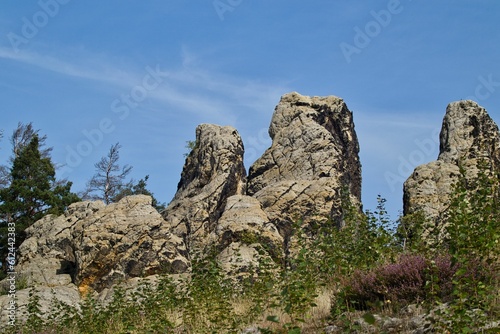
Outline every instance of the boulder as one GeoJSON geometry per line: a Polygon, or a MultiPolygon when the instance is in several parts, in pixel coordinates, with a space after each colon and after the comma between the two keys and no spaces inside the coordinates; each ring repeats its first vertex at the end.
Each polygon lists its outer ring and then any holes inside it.
{"type": "Polygon", "coordinates": [[[0,322],[3,324],[7,324],[13,318],[9,318],[9,315],[15,315],[15,319],[18,321],[25,321],[28,317],[28,309],[30,301],[38,299],[39,314],[42,318],[47,319],[50,317],[58,317],[58,313],[56,311],[57,304],[62,304],[78,310],[81,300],[79,291],[75,285],[66,285],[62,286],[37,286],[30,289],[23,289],[15,292],[16,305],[15,306],[15,311],[11,312],[9,309],[10,303],[12,299],[9,295],[0,295],[0,322]]]}
{"type": "MultiPolygon", "coordinates": [[[[40,310],[42,315],[48,316],[54,300],[68,305],[72,307],[77,307],[81,301],[80,294],[76,286],[73,282],[73,276],[76,269],[74,255],[72,249],[73,242],[71,235],[71,230],[79,220],[89,216],[104,207],[103,202],[79,202],[71,205],[63,216],[47,215],[25,230],[26,238],[19,248],[19,256],[14,275],[9,275],[7,279],[1,282],[1,290],[6,292],[15,290],[16,304],[16,319],[21,320],[26,318],[27,306],[30,300],[30,290],[40,301],[40,310]],[[12,282],[15,288],[10,288],[12,282]]],[[[11,297],[7,294],[0,296],[1,321],[7,324],[8,309],[11,297]]]]}
{"type": "Polygon", "coordinates": [[[72,230],[78,222],[94,214],[105,207],[104,203],[99,201],[93,202],[86,201],[72,204],[67,210],[64,215],[59,216],[47,215],[26,229],[26,238],[19,249],[19,257],[16,271],[26,278],[28,286],[41,285],[46,285],[50,286],[65,285],[72,282],[72,277],[75,273],[76,267],[76,261],[73,250],[73,238],[71,234],[72,230]]]}
{"type": "Polygon", "coordinates": [[[178,274],[190,271],[189,256],[182,240],[170,232],[170,226],[152,206],[151,196],[137,195],[124,198],[118,202],[106,206],[101,201],[93,202],[81,202],[70,205],[64,215],[58,216],[49,215],[36,222],[26,230],[27,237],[19,249],[20,256],[15,270],[19,278],[26,281],[24,285],[28,287],[49,287],[57,292],[58,287],[78,288],[83,295],[91,291],[99,292],[119,281],[161,273],[178,274]]]}

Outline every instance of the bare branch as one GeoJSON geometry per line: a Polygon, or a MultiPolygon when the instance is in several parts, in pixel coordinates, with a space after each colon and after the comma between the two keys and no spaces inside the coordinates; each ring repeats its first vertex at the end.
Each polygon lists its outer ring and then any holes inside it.
{"type": "MultiPolygon", "coordinates": [[[[12,161],[17,157],[22,149],[27,146],[35,135],[38,135],[40,147],[44,146],[47,138],[46,134],[43,136],[39,135],[39,130],[35,130],[32,123],[24,124],[19,122],[17,127],[14,131],[10,139],[12,146],[13,157],[10,157],[12,161]]],[[[41,156],[45,158],[50,157],[51,147],[40,150],[41,156]]]]}
{"type": "Polygon", "coordinates": [[[125,179],[132,169],[132,166],[126,165],[122,168],[118,165],[120,144],[116,143],[115,145],[112,145],[107,155],[101,158],[99,162],[95,164],[96,173],[88,183],[86,191],[82,194],[84,199],[94,200],[97,199],[103,200],[107,204],[111,203],[121,187],[123,187],[125,183],[125,179]]]}

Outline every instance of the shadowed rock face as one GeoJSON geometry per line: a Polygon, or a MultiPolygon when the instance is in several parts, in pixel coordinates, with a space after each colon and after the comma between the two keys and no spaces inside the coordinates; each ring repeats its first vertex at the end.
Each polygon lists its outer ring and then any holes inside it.
{"type": "Polygon", "coordinates": [[[458,164],[459,160],[470,160],[480,158],[484,158],[490,160],[495,168],[500,167],[500,138],[498,126],[491,118],[488,114],[486,110],[475,102],[466,100],[452,103],[448,105],[443,121],[440,137],[440,152],[438,160],[449,163],[458,164]]]}
{"type": "Polygon", "coordinates": [[[218,259],[224,270],[231,274],[248,273],[251,266],[257,268],[260,260],[264,257],[271,258],[276,264],[281,264],[283,259],[283,246],[284,242],[275,225],[269,219],[267,215],[262,209],[259,201],[249,196],[240,195],[236,195],[228,198],[226,207],[222,216],[219,220],[217,227],[209,237],[209,242],[217,247],[219,254],[218,259]]]}
{"type": "Polygon", "coordinates": [[[342,99],[333,96],[323,97],[306,97],[294,92],[283,96],[272,117],[269,133],[273,141],[271,147],[251,166],[248,178],[247,193],[260,201],[264,211],[268,214],[271,221],[281,228],[302,219],[306,222],[313,220],[321,222],[329,219],[340,220],[340,194],[343,187],[348,189],[355,203],[360,203],[361,191],[361,166],[358,155],[359,146],[351,113],[342,99]]]}
{"type": "Polygon", "coordinates": [[[223,127],[209,124],[202,124],[196,128],[196,145],[187,158],[184,166],[176,195],[165,211],[164,218],[172,224],[172,233],[183,238],[189,248],[203,245],[207,236],[214,231],[218,220],[221,216],[226,205],[227,197],[243,194],[246,173],[243,162],[243,154],[244,150],[243,143],[235,128],[227,126],[223,127]]]}
{"type": "Polygon", "coordinates": [[[404,215],[420,210],[430,219],[436,219],[445,212],[448,205],[453,186],[460,174],[460,166],[466,170],[466,177],[473,178],[477,172],[477,163],[479,159],[483,159],[489,163],[492,171],[500,171],[500,136],[498,127],[488,114],[486,110],[473,101],[457,101],[448,105],[440,134],[440,151],[437,161],[418,166],[413,173],[404,184],[404,215]]]}

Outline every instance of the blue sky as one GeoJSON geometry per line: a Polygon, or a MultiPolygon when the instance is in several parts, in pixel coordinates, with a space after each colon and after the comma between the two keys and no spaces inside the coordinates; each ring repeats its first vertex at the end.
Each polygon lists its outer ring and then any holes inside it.
{"type": "MultiPolygon", "coordinates": [[[[486,108],[495,121],[500,122],[500,2],[493,0],[462,1],[386,0],[358,1],[211,0],[197,1],[98,1],[55,0],[25,1],[3,0],[0,5],[0,127],[8,137],[18,122],[31,123],[48,137],[48,145],[53,147],[53,161],[64,166],[58,173],[74,182],[73,191],[81,191],[94,173],[94,165],[116,141],[122,144],[120,163],[134,166],[132,175],[136,180],[150,174],[149,187],[159,200],[169,203],[174,195],[183,165],[186,141],[194,139],[195,127],[202,122],[236,126],[246,144],[246,168],[270,145],[267,130],[274,108],[283,94],[293,91],[306,95],[335,95],[343,98],[353,113],[361,148],[360,154],[363,167],[363,200],[366,209],[375,208],[377,193],[386,198],[393,217],[402,207],[402,184],[416,165],[437,159],[438,150],[437,137],[447,103],[470,97],[486,108]]],[[[8,138],[0,141],[0,159],[5,163],[10,153],[8,138]]]]}

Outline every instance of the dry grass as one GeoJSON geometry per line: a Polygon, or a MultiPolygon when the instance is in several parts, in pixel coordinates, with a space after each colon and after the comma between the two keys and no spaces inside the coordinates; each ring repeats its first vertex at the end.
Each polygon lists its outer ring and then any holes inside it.
{"type": "MultiPolygon", "coordinates": [[[[252,324],[245,328],[264,328],[280,333],[286,325],[292,323],[298,326],[302,329],[302,333],[306,334],[319,333],[323,333],[328,319],[330,315],[332,290],[328,288],[323,288],[318,292],[318,296],[315,298],[314,303],[316,306],[305,312],[304,317],[305,323],[294,321],[294,318],[283,310],[278,308],[271,308],[267,310],[252,324]],[[270,317],[275,317],[280,321],[276,322],[267,320],[270,317]]],[[[247,300],[235,305],[235,313],[240,314],[244,314],[251,307],[252,302],[247,300]]]]}

